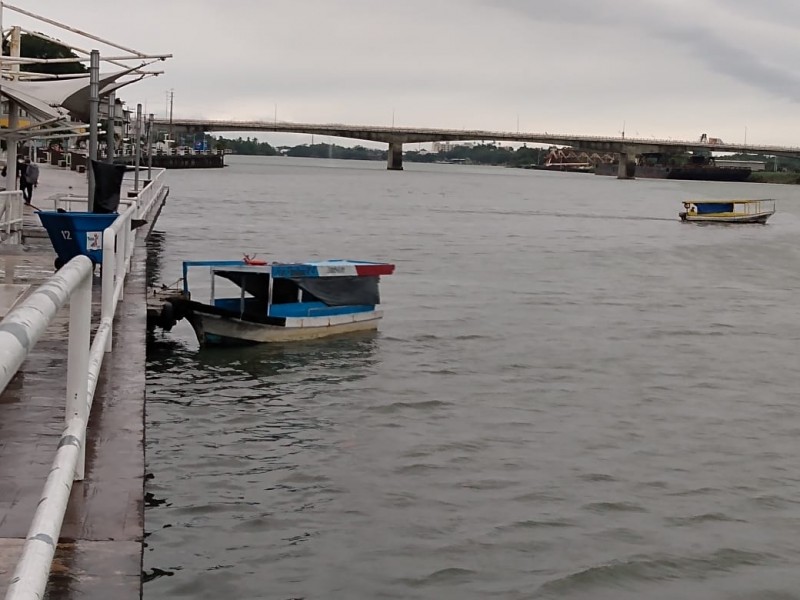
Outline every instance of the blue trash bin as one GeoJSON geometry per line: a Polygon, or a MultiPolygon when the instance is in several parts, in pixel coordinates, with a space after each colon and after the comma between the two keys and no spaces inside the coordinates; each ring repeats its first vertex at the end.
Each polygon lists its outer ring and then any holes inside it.
{"type": "Polygon", "coordinates": [[[119,215],[115,213],[101,214],[80,212],[36,211],[49,237],[57,256],[56,263],[56,269],[76,256],[82,254],[90,258],[94,264],[102,264],[102,241],[103,231],[112,224],[119,215]]]}

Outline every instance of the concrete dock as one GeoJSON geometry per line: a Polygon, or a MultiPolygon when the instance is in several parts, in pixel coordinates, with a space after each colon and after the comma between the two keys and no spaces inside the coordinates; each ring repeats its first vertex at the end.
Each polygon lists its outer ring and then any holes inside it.
{"type": "MultiPolygon", "coordinates": [[[[114,325],[114,349],[125,349],[105,354],[87,432],[85,481],[74,482],[47,590],[47,598],[140,599],[144,532],[144,426],[146,317],[145,246],[149,225],[137,230],[136,247],[114,325]]],[[[64,423],[65,410],[68,308],[64,308],[51,324],[0,398],[0,596],[5,594],[52,463],[64,423]]],[[[0,281],[6,282],[0,296],[7,304],[53,275],[55,254],[31,207],[25,207],[25,238],[22,247],[0,244],[0,281]]],[[[52,211],[55,197],[86,194],[86,175],[41,164],[40,183],[34,194],[33,205],[52,211]]],[[[95,316],[99,312],[100,282],[96,269],[92,293],[95,316]]],[[[147,217],[154,219],[166,198],[167,189],[147,217]]]]}

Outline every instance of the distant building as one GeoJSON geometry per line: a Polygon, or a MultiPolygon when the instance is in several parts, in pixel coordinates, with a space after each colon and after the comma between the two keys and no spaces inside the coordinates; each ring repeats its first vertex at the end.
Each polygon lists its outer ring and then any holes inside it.
{"type": "Polygon", "coordinates": [[[764,171],[766,167],[765,162],[761,161],[735,160],[731,160],[716,158],[713,163],[719,167],[746,167],[751,169],[751,171],[764,171]]]}

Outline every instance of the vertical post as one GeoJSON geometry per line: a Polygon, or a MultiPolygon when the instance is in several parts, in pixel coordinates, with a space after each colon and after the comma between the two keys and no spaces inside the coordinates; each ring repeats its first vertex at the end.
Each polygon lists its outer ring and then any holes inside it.
{"type": "Polygon", "coordinates": [[[88,212],[93,212],[94,203],[95,179],[91,161],[97,159],[98,134],[99,92],[99,50],[92,50],[90,56],[90,126],[89,147],[87,171],[88,175],[88,212]]]}
{"type": "MultiPolygon", "coordinates": [[[[91,274],[89,273],[82,278],[80,283],[70,298],[70,312],[68,346],[68,364],[65,419],[67,424],[74,418],[79,418],[85,425],[88,420],[88,408],[87,404],[88,386],[88,368],[90,348],[91,313],[91,274]]],[[[81,445],[77,464],[75,469],[74,480],[83,480],[85,463],[85,441],[81,445]]]]}
{"type": "Polygon", "coordinates": [[[147,176],[148,182],[152,181],[152,153],[153,155],[152,145],[153,113],[150,112],[147,127],[146,144],[147,142],[147,176]]]}
{"type": "Polygon", "coordinates": [[[137,106],[136,119],[134,129],[134,143],[135,163],[134,186],[134,190],[138,195],[139,187],[139,173],[141,158],[141,132],[142,110],[142,105],[140,102],[137,106]]]}
{"type": "Polygon", "coordinates": [[[116,268],[116,258],[114,249],[116,241],[113,229],[108,228],[103,231],[103,243],[101,293],[101,323],[108,321],[109,331],[106,341],[105,352],[111,352],[112,348],[113,328],[113,319],[114,307],[113,300],[115,284],[116,268]]]}
{"type": "MultiPolygon", "coordinates": [[[[127,223],[122,226],[121,230],[116,233],[116,249],[115,254],[116,258],[115,277],[115,281],[114,285],[116,294],[116,287],[125,277],[127,272],[126,261],[126,256],[128,249],[128,245],[127,234],[130,233],[130,224],[127,223]]],[[[120,285],[120,292],[117,301],[122,300],[124,289],[124,285],[120,285]]]]}
{"type": "Polygon", "coordinates": [[[116,104],[114,92],[110,92],[107,97],[108,117],[106,130],[106,139],[107,153],[106,162],[113,165],[115,153],[115,124],[116,120],[115,109],[116,104]]]}
{"type": "Polygon", "coordinates": [[[174,94],[174,90],[170,90],[169,113],[169,139],[174,141],[173,122],[173,108],[174,94]]]}
{"type": "MultiPolygon", "coordinates": [[[[4,31],[3,30],[2,24],[3,8],[3,4],[2,0],[0,0],[0,32],[4,31]]],[[[4,54],[3,52],[1,40],[0,41],[0,72],[2,72],[3,61],[2,59],[4,54]]],[[[8,137],[6,138],[6,145],[8,149],[9,143],[8,137]]],[[[8,171],[11,170],[7,168],[7,182],[8,180],[8,171]]],[[[0,87],[2,83],[2,78],[0,78],[0,87]]],[[[7,185],[6,184],[6,189],[9,189],[7,185]]],[[[0,93],[0,99],[2,96],[0,93]]]]}
{"type": "MultiPolygon", "coordinates": [[[[17,165],[18,143],[16,134],[11,133],[6,137],[7,157],[7,161],[6,190],[17,190],[17,165]]],[[[20,57],[21,31],[19,27],[12,27],[9,43],[10,57],[20,57]]],[[[8,104],[8,126],[9,132],[19,128],[19,108],[17,103],[9,99],[8,104]]],[[[11,67],[12,72],[19,72],[19,63],[14,63],[11,67]]]]}

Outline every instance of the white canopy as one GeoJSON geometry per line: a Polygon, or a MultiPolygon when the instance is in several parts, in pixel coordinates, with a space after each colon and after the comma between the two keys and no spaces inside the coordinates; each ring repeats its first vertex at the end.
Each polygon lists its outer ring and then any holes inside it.
{"type": "MultiPolygon", "coordinates": [[[[43,81],[17,81],[3,80],[0,84],[0,93],[22,104],[27,111],[30,106],[29,113],[37,118],[52,118],[64,115],[67,111],[74,118],[88,122],[89,118],[90,84],[87,78],[43,81]]],[[[128,84],[139,80],[117,81],[122,77],[139,67],[133,67],[129,69],[110,74],[100,75],[99,80],[100,96],[105,95],[128,84]]]]}

